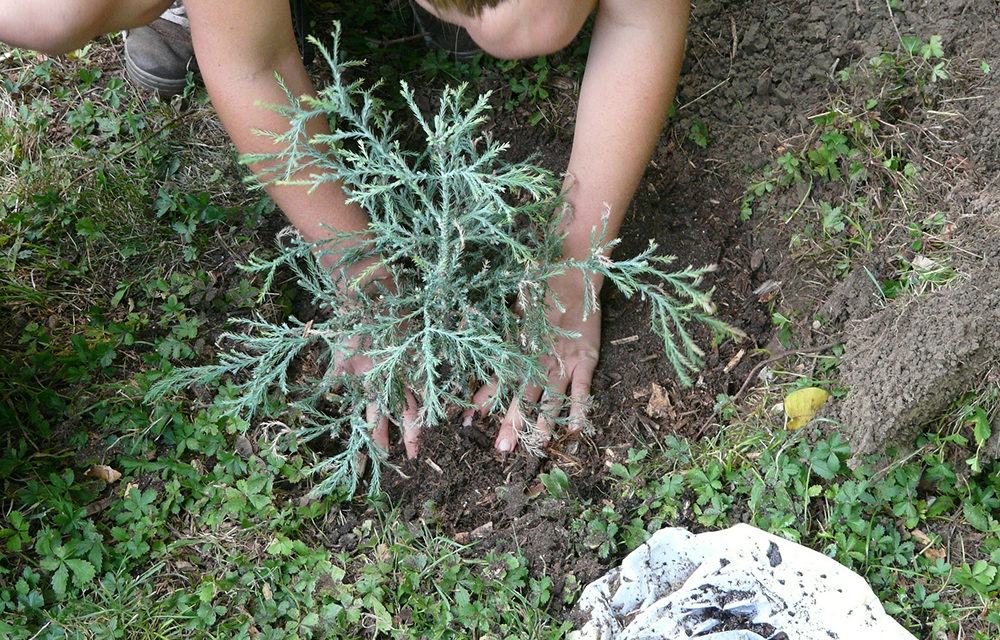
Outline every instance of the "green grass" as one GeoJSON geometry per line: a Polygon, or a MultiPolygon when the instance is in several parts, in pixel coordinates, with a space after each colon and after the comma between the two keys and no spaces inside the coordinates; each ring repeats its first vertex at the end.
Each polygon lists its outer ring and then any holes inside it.
{"type": "MultiPolygon", "coordinates": [[[[793,253],[802,259],[830,265],[836,278],[849,274],[856,260],[886,242],[900,226],[925,232],[933,223],[937,211],[920,197],[929,180],[938,179],[940,171],[929,157],[943,144],[934,131],[938,125],[937,102],[941,97],[937,86],[948,81],[949,60],[944,59],[940,36],[933,36],[925,43],[916,38],[904,38],[896,52],[886,52],[838,71],[829,102],[820,113],[810,114],[811,130],[782,144],[784,151],[755,174],[740,200],[741,218],[748,221],[753,215],[779,217],[796,228],[790,243],[793,253]],[[925,164],[938,170],[928,179],[925,164]]],[[[915,291],[947,281],[953,276],[946,264],[935,264],[926,275],[900,256],[899,273],[887,287],[915,291]]]]}
{"type": "MultiPolygon", "coordinates": [[[[824,438],[814,428],[794,435],[771,426],[780,421],[767,407],[776,407],[790,390],[815,384],[839,396],[847,391],[838,387],[837,351],[831,356],[797,359],[771,367],[772,378],[734,407],[720,397],[721,430],[716,443],[701,443],[682,479],[693,493],[692,520],[711,529],[741,520],[820,550],[862,575],[886,605],[886,610],[919,637],[994,637],[1000,618],[1000,584],[995,569],[1000,561],[1000,464],[984,454],[998,422],[996,375],[989,372],[978,387],[967,391],[946,414],[927,424],[912,450],[891,451],[847,465],[849,450],[836,434],[824,438]]],[[[829,104],[811,118],[813,130],[790,140],[749,183],[740,202],[743,219],[767,217],[790,230],[789,252],[803,263],[809,280],[835,281],[863,267],[879,289],[883,305],[956,284],[965,278],[958,265],[961,255],[939,186],[954,183],[947,170],[948,145],[936,135],[935,105],[950,74],[939,36],[927,39],[903,38],[898,51],[884,53],[838,72],[829,104]],[[878,248],[902,247],[879,277],[864,266],[878,248]]],[[[806,312],[774,306],[771,315],[781,344],[794,350],[806,312]]],[[[644,505],[634,514],[616,514],[617,531],[635,533],[652,510],[644,505]]],[[[674,470],[653,494],[682,492],[674,470]]]]}
{"type": "MultiPolygon", "coordinates": [[[[225,416],[213,403],[193,398],[151,406],[142,401],[151,383],[176,364],[202,362],[212,356],[215,337],[229,326],[229,316],[254,311],[268,317],[286,316],[296,292],[285,284],[259,306],[260,281],[233,267],[253,250],[267,252],[278,214],[271,203],[243,186],[244,174],[204,98],[197,89],[173,105],[151,101],[122,82],[107,43],[99,43],[64,60],[10,51],[0,92],[0,161],[4,185],[0,209],[0,415],[0,633],[4,638],[356,637],[560,637],[565,629],[545,613],[551,594],[548,577],[528,575],[526,560],[516,553],[495,558],[438,536],[432,524],[412,531],[380,504],[354,506],[374,516],[346,533],[356,541],[350,552],[335,552],[326,546],[326,520],[342,508],[336,500],[300,501],[313,485],[303,470],[316,463],[309,450],[274,446],[280,430],[260,434],[253,457],[240,457],[233,447],[248,425],[225,416]],[[105,464],[124,474],[112,485],[86,474],[93,463],[105,464]]],[[[422,56],[393,66],[415,74],[425,62],[422,56]]]]}
{"type": "MultiPolygon", "coordinates": [[[[199,91],[178,106],[151,102],[118,80],[119,70],[103,42],[66,61],[13,53],[0,83],[0,319],[0,636],[7,638],[264,638],[323,637],[562,638],[566,625],[547,614],[557,599],[573,601],[579,585],[556,592],[550,575],[529,569],[520,553],[496,555],[443,538],[433,521],[408,526],[386,504],[354,502],[349,508],[365,518],[343,527],[336,499],[300,500],[316,482],[306,474],[317,454],[285,443],[281,425],[254,428],[224,415],[212,399],[194,395],[152,407],[141,401],[151,384],[176,363],[206,362],[230,316],[250,310],[280,318],[295,302],[295,289],[285,283],[263,306],[255,304],[262,282],[232,267],[253,249],[267,251],[278,212],[242,185],[243,174],[199,91]],[[93,463],[109,465],[124,475],[113,485],[85,474],[93,463]]],[[[969,393],[906,454],[868,459],[849,469],[845,443],[809,428],[789,434],[770,410],[786,389],[818,383],[836,392],[836,358],[818,358],[776,373],[778,383],[720,411],[718,435],[695,444],[669,437],[623,453],[611,463],[611,502],[580,497],[558,466],[540,477],[547,492],[534,501],[568,511],[576,552],[615,562],[661,526],[678,524],[700,530],[746,522],[819,549],[869,579],[891,613],[919,636],[962,628],[968,637],[988,639],[1000,623],[1000,468],[980,455],[998,413],[995,381],[969,393]]],[[[756,199],[820,166],[851,172],[842,157],[823,165],[824,149],[838,148],[827,132],[851,127],[851,111],[833,112],[807,152],[778,160],[756,199]]],[[[449,62],[393,49],[374,65],[446,77],[470,72],[449,62]]],[[[547,113],[533,61],[511,87],[512,110],[547,113]]],[[[853,208],[831,201],[824,233],[844,244],[853,208]]],[[[944,221],[915,220],[910,241],[943,248],[944,221]]],[[[906,164],[877,170],[902,181],[906,164]]]]}
{"type": "Polygon", "coordinates": [[[582,505],[577,526],[585,532],[584,541],[601,557],[622,555],[663,526],[680,523],[696,530],[719,529],[742,521],[826,553],[865,578],[893,616],[921,638],[962,629],[970,637],[985,640],[1000,621],[1000,582],[994,570],[1000,560],[1000,479],[1000,464],[991,462],[969,476],[961,459],[968,454],[966,428],[924,436],[912,453],[865,458],[855,470],[846,465],[851,450],[838,435],[820,437],[813,428],[794,433],[770,426],[768,413],[756,413],[728,423],[715,440],[693,444],[668,436],[649,450],[632,450],[610,470],[618,479],[610,495],[618,496],[612,504],[582,505]]]}

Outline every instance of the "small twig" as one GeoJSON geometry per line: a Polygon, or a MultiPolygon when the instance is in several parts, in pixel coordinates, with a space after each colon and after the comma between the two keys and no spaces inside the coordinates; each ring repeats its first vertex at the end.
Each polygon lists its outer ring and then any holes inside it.
{"type": "Polygon", "coordinates": [[[727,76],[731,75],[734,61],[738,51],[738,40],[736,23],[734,17],[730,15],[730,21],[732,40],[730,56],[730,60],[729,71],[727,72],[727,76]]]}
{"type": "MultiPolygon", "coordinates": [[[[716,410],[719,411],[733,405],[746,391],[752,381],[764,367],[768,365],[792,355],[801,355],[820,352],[828,350],[840,344],[839,342],[830,342],[821,345],[785,351],[775,355],[755,365],[738,391],[716,410]]],[[[699,430],[694,437],[699,438],[704,432],[714,421],[714,413],[699,430]]]]}
{"type": "Polygon", "coordinates": [[[403,44],[424,39],[430,35],[428,31],[425,31],[412,35],[389,40],[382,40],[371,38],[366,38],[366,41],[379,46],[385,47],[399,44],[403,44]]]}
{"type": "Polygon", "coordinates": [[[189,115],[193,111],[185,111],[159,127],[137,142],[107,159],[103,163],[99,164],[79,175],[67,185],[66,189],[72,188],[74,185],[98,171],[104,168],[111,162],[116,161],[147,143],[156,136],[189,115]]]}
{"type": "Polygon", "coordinates": [[[52,622],[51,620],[48,620],[31,638],[30,640],[34,640],[40,636],[44,630],[48,628],[52,622]]]}
{"type": "Polygon", "coordinates": [[[688,102],[678,107],[677,112],[681,111],[693,104],[699,101],[713,92],[725,84],[731,79],[728,76],[714,86],[695,98],[688,102]]]}
{"type": "Polygon", "coordinates": [[[804,205],[805,201],[809,196],[813,187],[813,181],[814,180],[810,179],[808,186],[804,195],[798,205],[789,216],[785,221],[785,225],[786,224],[790,223],[793,218],[797,215],[804,205]]]}
{"type": "Polygon", "coordinates": [[[890,21],[896,34],[901,46],[903,46],[902,38],[897,25],[896,24],[890,1],[886,0],[886,7],[888,11],[890,17],[890,21]]]}

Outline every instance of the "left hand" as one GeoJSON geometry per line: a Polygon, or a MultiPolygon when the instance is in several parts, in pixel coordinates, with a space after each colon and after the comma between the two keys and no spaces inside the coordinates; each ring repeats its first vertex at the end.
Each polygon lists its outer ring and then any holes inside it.
{"type": "MultiPolygon", "coordinates": [[[[519,436],[530,420],[535,420],[535,425],[543,439],[548,440],[551,436],[554,414],[562,409],[567,391],[570,398],[568,421],[571,431],[578,431],[586,424],[590,401],[591,380],[598,361],[600,340],[600,309],[591,309],[584,321],[585,291],[582,274],[577,271],[569,271],[550,280],[548,284],[564,309],[562,312],[553,305],[548,314],[549,321],[556,327],[580,335],[576,338],[558,337],[555,343],[553,354],[543,356],[540,360],[547,374],[547,382],[544,388],[531,384],[522,398],[513,399],[505,414],[494,446],[500,453],[509,453],[515,449],[519,436]],[[536,404],[540,407],[539,415],[533,417],[524,414],[523,406],[536,404]]],[[[493,383],[482,386],[472,398],[481,416],[487,414],[496,389],[493,383]]],[[[470,424],[474,412],[470,410],[465,416],[466,423],[470,424]]],[[[595,282],[596,287],[600,288],[600,282],[595,282]]]]}

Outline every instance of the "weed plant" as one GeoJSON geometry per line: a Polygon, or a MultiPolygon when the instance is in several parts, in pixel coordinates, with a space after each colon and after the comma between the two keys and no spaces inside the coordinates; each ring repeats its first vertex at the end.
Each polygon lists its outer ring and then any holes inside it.
{"type": "MultiPolygon", "coordinates": [[[[926,42],[916,37],[901,38],[899,51],[882,53],[860,64],[837,71],[833,99],[822,112],[809,117],[813,127],[803,143],[789,144],[790,149],[774,159],[747,188],[740,202],[742,220],[772,209],[779,195],[798,185],[801,195],[796,205],[774,213],[789,223],[799,218],[801,231],[792,237],[792,246],[812,258],[831,255],[835,275],[844,276],[852,269],[852,259],[885,242],[894,222],[910,225],[924,225],[936,215],[917,197],[925,183],[923,165],[928,162],[924,154],[930,150],[924,139],[942,143],[930,129],[921,125],[923,113],[935,107],[940,84],[949,78],[940,36],[931,36],[926,42]]],[[[899,279],[906,289],[918,290],[928,281],[932,287],[953,276],[946,264],[931,263],[929,275],[901,261],[900,270],[914,276],[899,279]]]]}
{"type": "MultiPolygon", "coordinates": [[[[583,260],[562,260],[559,226],[568,213],[559,195],[559,182],[551,173],[525,162],[508,163],[502,156],[505,146],[481,132],[488,108],[487,95],[471,100],[464,87],[445,89],[433,117],[422,114],[405,82],[400,93],[426,143],[422,150],[410,150],[399,140],[410,124],[394,124],[393,117],[361,82],[350,82],[344,74],[361,63],[339,60],[337,31],[331,49],[315,44],[332,71],[332,83],[315,98],[288,95],[289,105],[271,107],[289,120],[289,131],[267,134],[281,151],[247,157],[244,161],[269,166],[263,182],[314,186],[338,179],[371,219],[365,233],[332,232],[329,240],[305,242],[293,232],[284,234],[279,257],[252,260],[246,269],[264,274],[265,290],[287,268],[323,314],[309,323],[293,317],[282,323],[246,319],[221,338],[228,347],[217,364],[175,370],[154,387],[154,397],[185,386],[229,379],[223,404],[232,415],[248,420],[260,417],[298,422],[297,434],[304,441],[327,435],[338,440],[342,449],[313,470],[327,477],[314,490],[323,493],[343,484],[351,494],[357,483],[359,452],[377,460],[385,456],[372,441],[364,407],[374,400],[380,415],[399,416],[406,405],[405,392],[411,388],[421,403],[418,425],[431,428],[446,421],[448,407],[469,407],[477,381],[495,380],[497,390],[492,408],[503,407],[529,385],[545,385],[546,373],[539,358],[554,353],[555,340],[567,334],[550,322],[549,313],[562,308],[548,286],[549,279],[569,271],[605,278],[627,296],[640,295],[650,303],[653,329],[664,341],[666,355],[683,383],[700,364],[702,353],[687,325],[705,323],[717,337],[737,333],[715,317],[709,294],[698,288],[711,266],[668,272],[674,257],[657,255],[654,243],[635,258],[617,261],[608,257],[618,240],[606,238],[605,229],[593,229],[591,255],[583,260]],[[338,372],[337,362],[359,354],[371,359],[374,367],[361,377],[338,372]],[[305,123],[321,116],[333,119],[333,134],[309,137],[305,123]],[[269,416],[269,399],[275,392],[287,399],[290,410],[269,416]],[[378,267],[391,277],[363,286],[378,267]],[[373,264],[360,274],[347,275],[358,264],[373,264]]],[[[586,313],[597,312],[597,292],[588,288],[586,313]]],[[[522,438],[533,452],[540,453],[538,433],[522,438]]]]}

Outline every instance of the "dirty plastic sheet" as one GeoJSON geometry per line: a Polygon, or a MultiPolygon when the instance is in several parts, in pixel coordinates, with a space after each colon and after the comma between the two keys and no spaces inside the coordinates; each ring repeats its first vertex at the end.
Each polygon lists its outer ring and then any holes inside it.
{"type": "Polygon", "coordinates": [[[866,581],[829,557],[742,523],[726,530],[695,535],[681,528],[664,528],[623,560],[622,565],[586,587],[577,606],[584,626],[570,635],[570,640],[687,640],[694,637],[703,640],[848,640],[877,637],[881,640],[917,640],[887,615],[866,581]]]}

